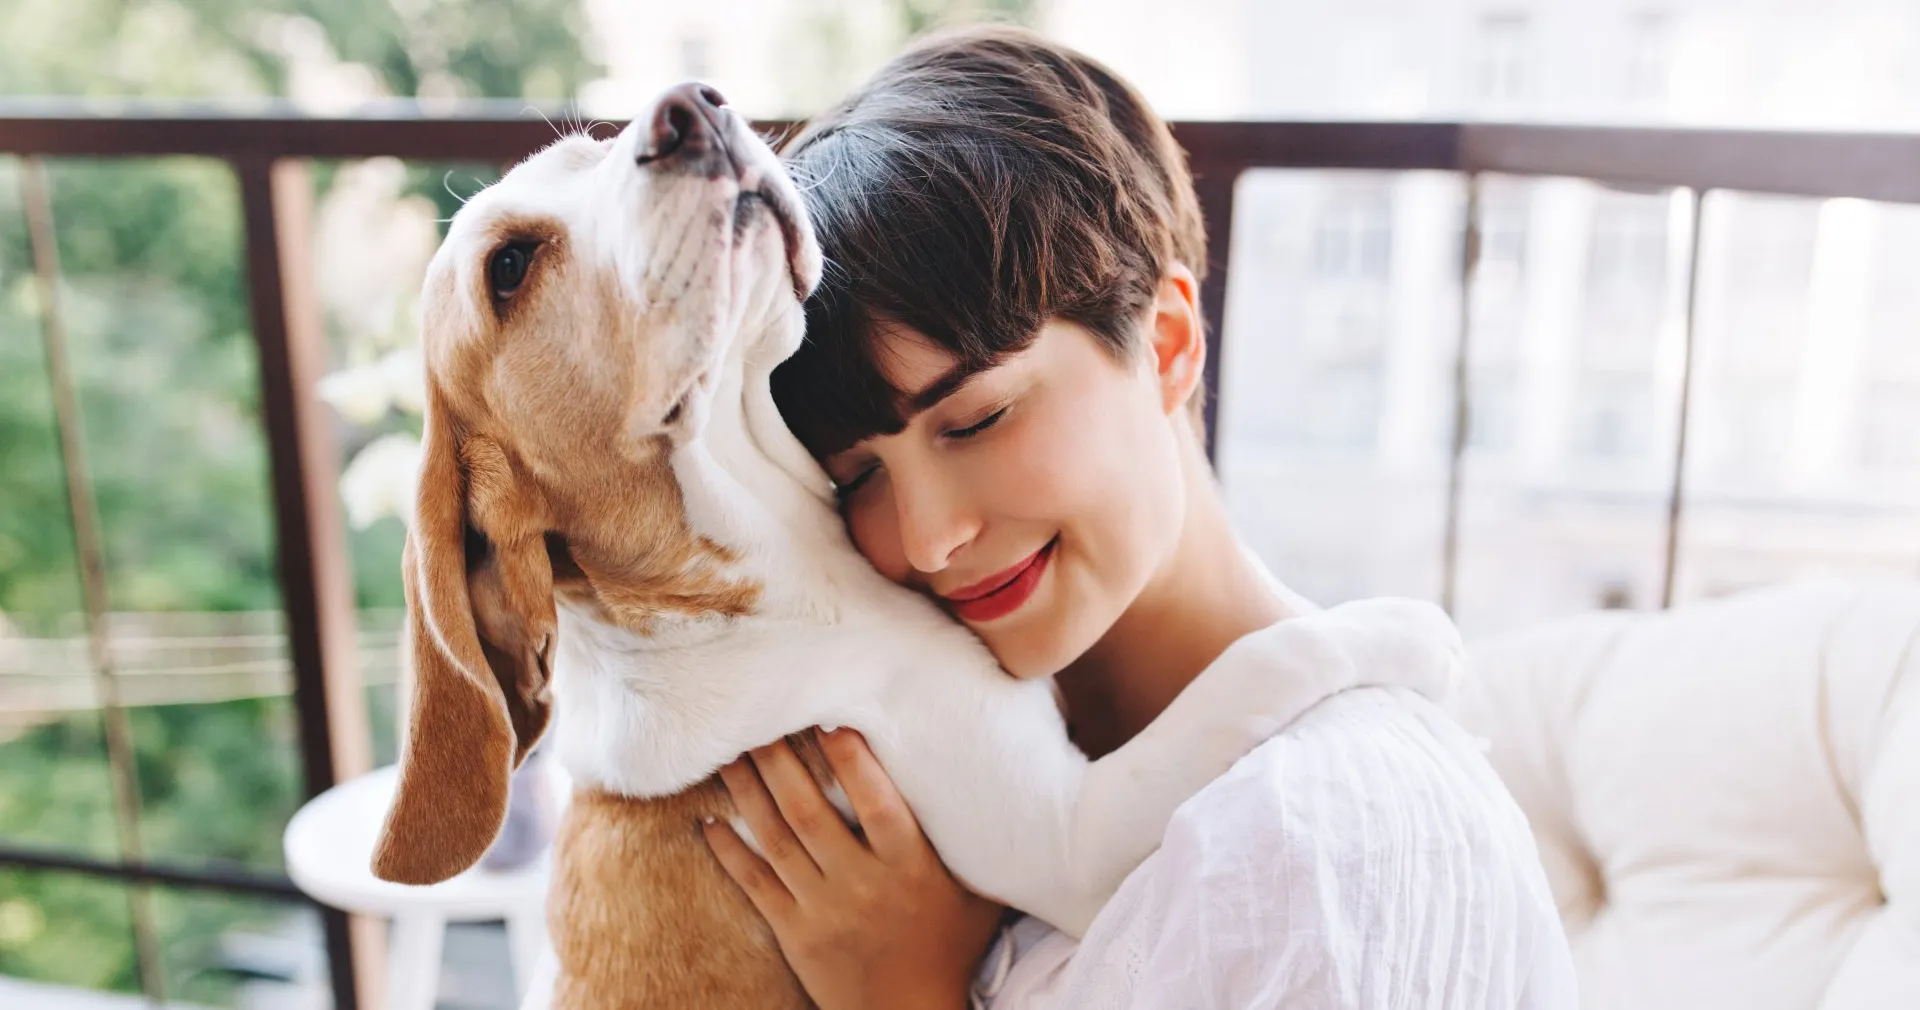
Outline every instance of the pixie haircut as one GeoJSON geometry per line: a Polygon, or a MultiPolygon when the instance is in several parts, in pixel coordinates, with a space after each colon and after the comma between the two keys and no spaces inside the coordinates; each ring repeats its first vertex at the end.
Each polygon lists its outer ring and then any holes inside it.
{"type": "Polygon", "coordinates": [[[1028,31],[996,25],[936,35],[895,58],[857,92],[812,122],[783,148],[821,241],[826,261],[825,277],[806,305],[806,341],[773,375],[774,396],[789,425],[816,456],[830,456],[870,436],[900,432],[914,408],[884,377],[875,355],[890,329],[911,328],[954,356],[965,375],[1027,348],[1049,319],[1082,325],[1119,361],[1141,353],[1140,323],[1169,267],[1177,261],[1202,279],[1206,266],[1205,231],[1183,153],[1165,125],[1130,86],[1097,62],[1028,31]]]}

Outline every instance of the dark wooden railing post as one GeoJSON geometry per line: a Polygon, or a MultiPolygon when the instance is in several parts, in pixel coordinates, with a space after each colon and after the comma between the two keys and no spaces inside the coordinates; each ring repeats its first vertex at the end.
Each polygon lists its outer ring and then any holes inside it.
{"type": "MultiPolygon", "coordinates": [[[[371,768],[371,745],[357,665],[354,598],[336,486],[337,452],[316,388],[325,366],[324,335],[311,262],[312,187],[303,163],[287,159],[239,158],[232,163],[239,180],[244,215],[251,312],[260,370],[260,407],[268,438],[279,573],[300,734],[306,795],[310,797],[371,768]]],[[[377,997],[381,948],[375,923],[356,925],[338,910],[323,909],[336,1005],[344,1010],[372,1007],[377,997]]]]}
{"type": "Polygon", "coordinates": [[[1205,446],[1210,460],[1215,459],[1222,371],[1224,313],[1231,256],[1235,189],[1241,172],[1237,165],[1216,164],[1196,166],[1194,181],[1205,227],[1209,264],[1200,292],[1201,309],[1206,327],[1207,353],[1204,371],[1204,428],[1205,446]]]}

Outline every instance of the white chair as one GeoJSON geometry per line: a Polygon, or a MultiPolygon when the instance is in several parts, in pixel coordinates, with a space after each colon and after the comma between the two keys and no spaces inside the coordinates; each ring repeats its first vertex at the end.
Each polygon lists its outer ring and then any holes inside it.
{"type": "Polygon", "coordinates": [[[1584,1010],[1909,1010],[1920,1007],[1920,582],[1787,586],[1656,614],[1601,613],[1473,643],[1473,675],[1452,706],[1467,728],[1491,740],[1490,758],[1530,819],[1573,947],[1584,1010]]]}
{"type": "Polygon", "coordinates": [[[391,803],[397,780],[397,767],[388,766],[336,786],[304,805],[290,821],[283,839],[288,875],[301,890],[318,901],[347,912],[392,919],[385,1010],[432,1010],[437,995],[445,927],[450,922],[505,920],[516,993],[524,996],[546,943],[544,911],[552,850],[530,865],[510,872],[488,872],[477,867],[443,883],[419,888],[376,879],[369,868],[378,832],[391,803]]]}

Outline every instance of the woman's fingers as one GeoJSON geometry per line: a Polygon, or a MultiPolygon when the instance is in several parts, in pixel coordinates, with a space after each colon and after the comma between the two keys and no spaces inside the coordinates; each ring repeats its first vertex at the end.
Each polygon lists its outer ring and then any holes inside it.
{"type": "Polygon", "coordinates": [[[721,768],[721,776],[741,818],[750,832],[759,851],[789,892],[804,896],[821,878],[820,870],[781,812],[754,764],[743,757],[721,768]]]}
{"type": "Polygon", "coordinates": [[[855,811],[867,840],[876,855],[892,866],[932,854],[932,850],[910,808],[861,735],[854,730],[841,729],[820,735],[821,748],[855,811]]]}
{"type": "Polygon", "coordinates": [[[709,845],[723,868],[747,896],[759,913],[772,924],[782,924],[795,905],[794,898],[780,877],[768,863],[752,851],[727,822],[711,821],[704,824],[704,831],[709,845]]]}
{"type": "Polygon", "coordinates": [[[829,875],[854,869],[866,852],[789,744],[784,740],[756,749],[749,755],[786,825],[800,842],[816,866],[829,875]]]}

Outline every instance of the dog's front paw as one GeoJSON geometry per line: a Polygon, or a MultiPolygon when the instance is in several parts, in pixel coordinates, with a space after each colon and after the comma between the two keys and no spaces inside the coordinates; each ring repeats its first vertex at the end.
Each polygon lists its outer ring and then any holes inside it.
{"type": "Polygon", "coordinates": [[[1466,647],[1457,627],[1443,609],[1431,603],[1413,599],[1384,597],[1350,602],[1330,609],[1320,614],[1338,628],[1341,645],[1353,662],[1359,686],[1397,686],[1410,688],[1436,703],[1443,703],[1466,675],[1466,647]]]}

